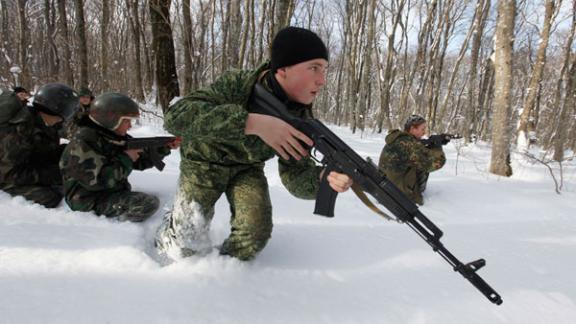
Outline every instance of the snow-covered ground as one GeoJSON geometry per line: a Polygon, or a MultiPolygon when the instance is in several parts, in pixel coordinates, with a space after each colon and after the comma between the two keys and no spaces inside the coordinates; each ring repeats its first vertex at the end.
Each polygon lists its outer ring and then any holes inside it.
{"type": "MultiPolygon", "coordinates": [[[[164,173],[153,169],[131,175],[134,189],[158,195],[165,207],[143,224],[121,223],[88,213],[72,212],[64,205],[51,210],[0,192],[0,323],[395,323],[576,323],[576,163],[565,165],[562,195],[555,194],[553,181],[545,167],[520,160],[514,163],[514,176],[506,179],[487,173],[491,148],[482,144],[458,149],[459,143],[451,143],[446,147],[448,162],[443,169],[431,175],[422,212],[444,231],[443,244],[464,263],[485,257],[488,265],[478,272],[504,299],[502,306],[492,304],[405,225],[385,221],[366,208],[351,192],[339,196],[334,219],[312,215],[314,202],[295,199],[281,186],[275,159],[266,166],[274,209],[274,232],[268,246],[253,262],[243,262],[214,253],[201,257],[194,257],[163,267],[151,256],[153,236],[175,193],[178,176],[179,154],[168,156],[164,173]]],[[[384,142],[383,135],[354,135],[344,128],[331,128],[363,156],[377,160],[384,142]]],[[[229,212],[224,197],[218,203],[212,230],[213,245],[219,244],[229,233],[229,212]]],[[[162,134],[159,126],[148,126],[131,131],[136,137],[162,134]]]]}

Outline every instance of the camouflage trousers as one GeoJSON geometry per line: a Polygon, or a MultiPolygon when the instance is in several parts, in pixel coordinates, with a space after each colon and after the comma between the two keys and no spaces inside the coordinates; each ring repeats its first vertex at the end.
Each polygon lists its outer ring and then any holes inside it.
{"type": "Polygon", "coordinates": [[[31,185],[21,186],[6,186],[0,185],[0,189],[8,193],[13,196],[22,196],[26,199],[42,205],[48,208],[53,208],[58,206],[63,197],[62,189],[61,186],[35,186],[31,185]]]}
{"type": "Polygon", "coordinates": [[[103,196],[98,198],[93,208],[97,215],[104,215],[108,217],[118,217],[120,221],[141,222],[152,216],[159,206],[159,199],[156,197],[145,193],[129,191],[123,191],[103,196]]]}
{"type": "Polygon", "coordinates": [[[232,256],[242,260],[249,260],[264,248],[272,233],[272,211],[267,181],[263,171],[263,164],[234,166],[223,166],[206,163],[182,160],[179,187],[174,203],[172,212],[167,214],[157,233],[156,240],[156,245],[161,256],[174,259],[188,256],[211,249],[209,234],[210,223],[213,218],[215,204],[224,192],[230,205],[231,219],[231,233],[222,245],[219,253],[232,256]]]}

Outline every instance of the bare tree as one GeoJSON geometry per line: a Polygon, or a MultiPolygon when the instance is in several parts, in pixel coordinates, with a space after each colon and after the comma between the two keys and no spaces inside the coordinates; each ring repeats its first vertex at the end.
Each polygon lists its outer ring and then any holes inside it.
{"type": "Polygon", "coordinates": [[[392,2],[392,10],[396,12],[391,12],[392,16],[392,26],[391,31],[387,36],[387,44],[385,65],[380,63],[378,65],[381,76],[377,79],[380,81],[380,91],[381,95],[380,100],[380,110],[378,115],[377,128],[378,133],[381,133],[384,126],[387,130],[392,130],[392,123],[390,117],[390,107],[391,87],[393,79],[394,62],[394,58],[397,51],[394,47],[394,43],[396,38],[396,31],[398,26],[402,24],[402,13],[406,4],[406,0],[397,0],[392,2]]]}
{"type": "Polygon", "coordinates": [[[293,14],[295,5],[294,0],[274,0],[275,7],[274,14],[275,19],[272,22],[272,26],[270,36],[273,37],[281,29],[289,25],[291,18],[293,14]]]}
{"type": "Polygon", "coordinates": [[[140,22],[138,6],[138,0],[126,0],[127,11],[127,15],[129,19],[132,33],[133,46],[134,50],[134,61],[135,65],[134,72],[135,80],[134,95],[137,100],[141,101],[144,99],[143,86],[142,70],[141,61],[140,26],[140,22]]]}
{"type": "Polygon", "coordinates": [[[170,8],[171,0],[150,0],[149,4],[153,38],[152,38],[156,69],[155,73],[158,95],[158,100],[163,112],[167,111],[170,101],[175,97],[179,95],[179,85],[177,75],[175,62],[174,45],[170,20],[170,8]]]}
{"type": "Polygon", "coordinates": [[[108,78],[108,27],[110,19],[110,15],[109,0],[102,0],[102,8],[101,31],[101,48],[100,57],[101,61],[100,64],[102,76],[102,89],[109,89],[108,78]]]}
{"type": "Polygon", "coordinates": [[[74,0],[75,4],[76,14],[76,24],[77,34],[79,45],[79,53],[78,51],[79,59],[80,83],[80,87],[88,87],[88,52],[86,36],[84,14],[84,0],[74,0]]]}
{"type": "Polygon", "coordinates": [[[554,153],[553,160],[560,162],[564,159],[565,144],[567,143],[567,135],[570,123],[568,116],[571,110],[573,113],[576,102],[576,53],[572,53],[571,67],[569,72],[566,76],[565,99],[562,106],[558,120],[559,121],[554,141],[554,153]]]}
{"type": "Polygon", "coordinates": [[[535,140],[530,138],[530,134],[534,132],[535,128],[534,121],[530,119],[533,117],[533,113],[538,91],[542,80],[542,75],[546,61],[546,52],[548,45],[551,27],[557,6],[561,6],[561,1],[557,4],[558,0],[547,0],[545,7],[545,15],[543,25],[544,23],[540,36],[540,40],[536,60],[534,63],[533,68],[532,75],[527,89],[527,93],[526,97],[520,118],[518,129],[517,143],[519,150],[525,150],[528,148],[529,142],[535,140]]]}
{"type": "Polygon", "coordinates": [[[183,93],[189,93],[192,89],[193,78],[192,63],[192,45],[193,41],[192,28],[192,22],[190,8],[190,0],[183,0],[182,5],[183,19],[183,23],[182,30],[183,28],[182,36],[184,55],[184,65],[183,88],[183,93]]]}
{"type": "Polygon", "coordinates": [[[28,59],[28,36],[29,32],[27,28],[28,24],[26,16],[26,8],[27,0],[17,0],[18,18],[18,37],[19,41],[18,44],[19,60],[21,71],[21,80],[19,80],[19,83],[25,86],[29,86],[28,59]]]}
{"type": "Polygon", "coordinates": [[[74,80],[72,68],[71,64],[72,64],[71,58],[72,56],[70,46],[68,31],[68,27],[66,5],[66,0],[57,0],[59,16],[59,47],[63,49],[63,58],[61,66],[62,66],[64,75],[64,80],[69,86],[74,87],[74,80]]]}
{"type": "Polygon", "coordinates": [[[477,77],[477,71],[479,63],[480,48],[483,34],[491,4],[491,0],[479,0],[477,4],[477,9],[475,16],[472,40],[472,44],[470,56],[470,69],[468,87],[468,105],[465,114],[464,120],[461,124],[462,133],[466,143],[470,142],[473,134],[477,133],[477,113],[479,109],[479,105],[478,101],[479,95],[479,87],[476,83],[477,77]]]}
{"type": "Polygon", "coordinates": [[[516,12],[516,5],[515,0],[501,0],[498,5],[498,11],[497,26],[495,38],[495,57],[494,61],[495,69],[495,79],[494,118],[492,136],[493,143],[490,167],[490,172],[498,175],[507,176],[512,176],[512,169],[510,163],[510,129],[509,129],[511,113],[512,66],[515,18],[516,12]]]}

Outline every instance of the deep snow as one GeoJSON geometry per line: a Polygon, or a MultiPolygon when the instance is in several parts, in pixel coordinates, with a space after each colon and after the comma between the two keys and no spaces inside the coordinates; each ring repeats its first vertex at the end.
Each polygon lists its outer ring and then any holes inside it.
{"type": "MultiPolygon", "coordinates": [[[[268,161],[266,168],[274,209],[274,232],[268,246],[253,262],[243,262],[213,253],[162,266],[152,257],[152,238],[176,191],[179,157],[177,152],[166,158],[167,166],[162,173],[154,169],[133,173],[130,179],[134,189],[159,195],[164,208],[143,224],[121,223],[89,213],[72,212],[64,204],[52,210],[0,192],[0,323],[413,323],[574,323],[576,319],[576,206],[576,162],[565,165],[564,191],[558,196],[546,168],[516,155],[512,178],[498,177],[487,172],[491,148],[483,143],[464,148],[457,141],[446,146],[448,161],[443,169],[431,175],[422,212],[444,231],[443,242],[463,263],[485,257],[488,265],[478,272],[504,299],[502,306],[493,305],[405,225],[389,222],[372,213],[350,192],[338,196],[335,219],[312,215],[314,202],[295,199],[283,188],[278,177],[276,160],[268,161]]],[[[346,128],[330,127],[361,155],[377,161],[385,135],[353,134],[346,128]]],[[[228,234],[229,209],[223,197],[218,203],[211,234],[214,245],[220,244],[228,234]]],[[[158,125],[137,128],[130,133],[138,137],[164,133],[158,125]]]]}

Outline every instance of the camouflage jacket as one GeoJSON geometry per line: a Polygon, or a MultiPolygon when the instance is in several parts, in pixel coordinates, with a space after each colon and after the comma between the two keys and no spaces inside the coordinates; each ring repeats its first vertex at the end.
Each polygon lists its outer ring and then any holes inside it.
{"type": "Polygon", "coordinates": [[[430,149],[426,147],[414,136],[406,132],[398,130],[393,130],[386,136],[386,144],[381,153],[379,163],[379,169],[404,193],[415,202],[422,204],[422,198],[420,185],[418,177],[425,173],[428,173],[439,169],[445,164],[446,159],[441,147],[430,149]]]}
{"type": "MultiPolygon", "coordinates": [[[[171,106],[165,118],[165,128],[173,134],[183,138],[181,153],[182,158],[197,162],[213,163],[224,166],[244,165],[249,164],[263,168],[265,161],[274,157],[275,151],[261,140],[258,136],[244,134],[246,120],[251,109],[249,100],[254,84],[258,81],[287,104],[290,113],[301,118],[312,118],[311,107],[288,101],[280,86],[276,84],[268,69],[268,64],[264,64],[254,71],[229,71],[211,85],[190,94],[171,106]]],[[[279,159],[279,171],[283,183],[294,196],[306,199],[313,199],[318,189],[320,169],[309,157],[299,161],[279,159]]]]}
{"type": "Polygon", "coordinates": [[[77,131],[78,131],[79,125],[84,118],[88,116],[90,105],[84,106],[86,105],[79,105],[79,109],[76,112],[72,118],[65,122],[64,126],[62,130],[63,136],[69,139],[72,139],[77,131]]]}
{"type": "MultiPolygon", "coordinates": [[[[27,185],[57,185],[62,183],[58,163],[65,145],[60,145],[60,139],[58,132],[61,124],[49,127],[44,122],[38,113],[27,107],[21,107],[14,116],[7,121],[0,124],[0,187],[5,188],[27,185]]],[[[7,107],[0,107],[1,110],[7,107]]]]}
{"type": "MultiPolygon", "coordinates": [[[[146,149],[134,163],[124,151],[124,148],[116,143],[128,137],[120,136],[111,131],[97,125],[86,117],[80,121],[78,131],[74,137],[63,152],[60,164],[64,185],[64,191],[66,202],[72,209],[85,211],[92,210],[96,201],[100,197],[118,192],[131,190],[131,186],[128,181],[128,177],[133,169],[142,170],[153,167],[153,164],[149,157],[149,153],[146,149]]],[[[158,153],[163,157],[169,154],[169,148],[159,148],[158,153]]]]}

